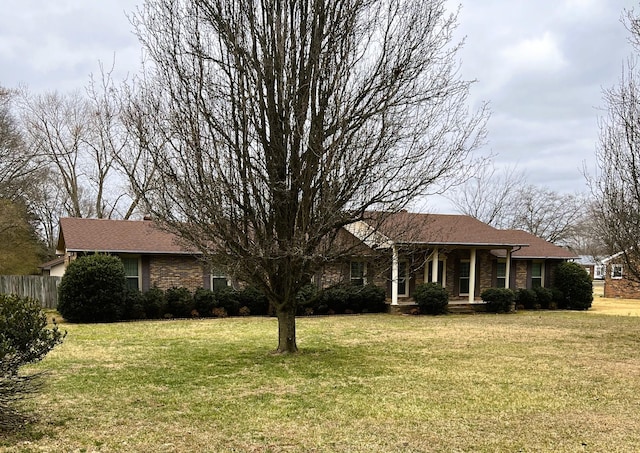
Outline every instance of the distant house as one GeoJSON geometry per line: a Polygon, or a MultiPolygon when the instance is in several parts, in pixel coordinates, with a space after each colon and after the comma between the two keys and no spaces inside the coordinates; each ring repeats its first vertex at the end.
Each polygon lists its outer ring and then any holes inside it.
{"type": "Polygon", "coordinates": [[[605,266],[601,260],[596,259],[592,256],[588,255],[579,255],[577,259],[573,260],[575,262],[579,264],[584,267],[585,271],[590,275],[593,280],[604,280],[605,276],[605,266]]]}
{"type": "MultiPolygon", "coordinates": [[[[361,221],[348,225],[340,232],[341,240],[353,243],[350,256],[341,262],[328,265],[313,278],[319,288],[347,282],[354,285],[374,284],[385,288],[390,306],[412,305],[414,288],[422,282],[438,282],[450,292],[450,300],[471,303],[479,301],[482,290],[493,287],[526,288],[551,285],[555,267],[563,261],[578,258],[575,254],[523,231],[496,229],[469,216],[456,215],[417,214],[404,211],[388,216],[375,229],[372,223],[361,221]]],[[[60,222],[58,250],[65,266],[79,256],[94,253],[107,253],[119,256],[124,263],[129,286],[145,291],[155,286],[164,289],[174,286],[183,286],[193,290],[199,287],[212,289],[230,284],[234,280],[223,271],[211,271],[203,264],[198,251],[181,243],[178,237],[156,228],[152,221],[133,221],[63,218],[60,222]]]]}
{"type": "Polygon", "coordinates": [[[602,260],[602,263],[605,267],[604,290],[604,298],[610,298],[640,299],[640,284],[629,278],[627,267],[625,263],[623,253],[619,252],[602,260]]]}

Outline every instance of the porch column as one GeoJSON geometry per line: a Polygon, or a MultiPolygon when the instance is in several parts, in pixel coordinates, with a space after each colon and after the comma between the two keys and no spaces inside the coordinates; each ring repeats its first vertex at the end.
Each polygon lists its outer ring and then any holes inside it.
{"type": "Polygon", "coordinates": [[[392,305],[398,305],[398,252],[395,243],[392,247],[392,274],[391,289],[392,293],[391,302],[392,305]]]}
{"type": "Polygon", "coordinates": [[[476,248],[471,248],[470,253],[470,270],[469,275],[469,304],[474,302],[475,291],[476,269],[476,248]]]}
{"type": "Polygon", "coordinates": [[[505,276],[505,288],[509,288],[510,286],[510,277],[511,257],[511,248],[510,248],[506,250],[506,255],[505,276]]]}
{"type": "Polygon", "coordinates": [[[431,281],[437,284],[439,275],[438,276],[439,266],[439,252],[438,248],[435,248],[433,252],[432,271],[432,277],[431,281]]]}

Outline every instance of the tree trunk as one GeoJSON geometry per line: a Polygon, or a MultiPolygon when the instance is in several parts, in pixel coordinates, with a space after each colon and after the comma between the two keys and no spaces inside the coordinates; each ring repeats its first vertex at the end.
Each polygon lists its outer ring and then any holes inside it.
{"type": "Polygon", "coordinates": [[[276,312],[278,321],[279,339],[278,347],[275,353],[278,354],[285,354],[298,352],[296,341],[296,321],[295,317],[296,313],[296,309],[295,304],[284,304],[286,305],[277,307],[276,312]]]}

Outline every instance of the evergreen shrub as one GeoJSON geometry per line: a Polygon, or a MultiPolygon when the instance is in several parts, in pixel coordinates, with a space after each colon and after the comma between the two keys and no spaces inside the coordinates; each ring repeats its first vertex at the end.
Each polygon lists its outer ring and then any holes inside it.
{"type": "Polygon", "coordinates": [[[68,322],[79,323],[112,322],[122,319],[125,307],[126,281],[124,267],[121,260],[114,256],[96,254],[77,258],[69,264],[59,286],[59,294],[57,310],[68,322]]]}
{"type": "Polygon", "coordinates": [[[420,308],[421,313],[433,315],[446,314],[448,310],[448,306],[449,296],[447,290],[438,283],[432,282],[428,282],[416,286],[413,296],[413,298],[420,308]]]}
{"type": "Polygon", "coordinates": [[[514,310],[515,302],[515,295],[514,291],[508,288],[489,288],[482,291],[481,296],[482,300],[486,303],[487,311],[494,313],[507,313],[514,310]]]}

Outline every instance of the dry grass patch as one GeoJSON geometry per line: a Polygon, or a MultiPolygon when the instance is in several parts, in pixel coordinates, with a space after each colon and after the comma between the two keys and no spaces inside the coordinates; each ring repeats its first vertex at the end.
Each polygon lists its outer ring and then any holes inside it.
{"type": "Polygon", "coordinates": [[[49,387],[31,404],[42,416],[27,432],[0,440],[2,451],[128,451],[294,452],[497,451],[640,451],[640,339],[638,318],[605,316],[557,311],[498,315],[424,317],[372,315],[298,319],[300,353],[292,357],[271,356],[268,352],[275,344],[276,319],[254,318],[126,323],[106,325],[64,325],[69,332],[67,341],[36,368],[50,372],[49,387]]]}

